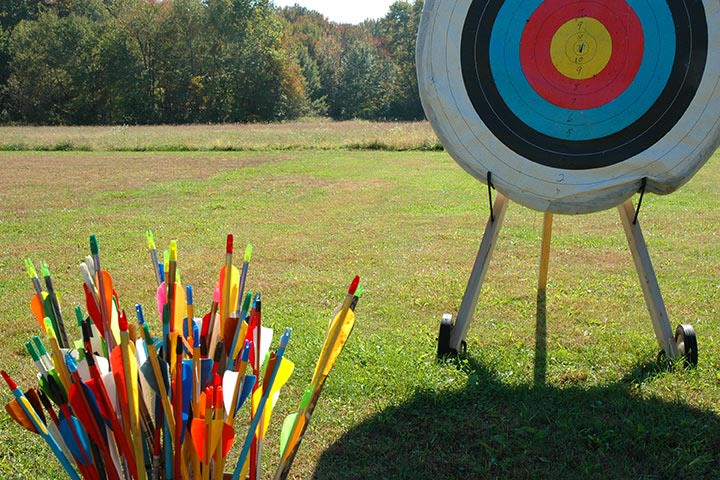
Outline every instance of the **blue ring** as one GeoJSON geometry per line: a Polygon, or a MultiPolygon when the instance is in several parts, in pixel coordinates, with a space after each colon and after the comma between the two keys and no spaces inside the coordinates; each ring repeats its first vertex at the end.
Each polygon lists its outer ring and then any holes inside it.
{"type": "Polygon", "coordinates": [[[638,16],[643,29],[645,49],[640,67],[635,78],[627,89],[611,102],[597,108],[582,110],[572,110],[556,106],[540,96],[525,78],[520,61],[520,44],[523,28],[511,28],[515,26],[524,26],[526,21],[539,6],[543,0],[507,0],[500,9],[491,36],[489,52],[491,69],[495,83],[502,98],[518,118],[537,131],[555,138],[575,141],[596,139],[611,135],[622,130],[640,118],[657,100],[666,86],[672,70],[676,53],[676,38],[674,21],[666,2],[656,2],[655,11],[650,5],[648,0],[626,0],[638,16]]]}

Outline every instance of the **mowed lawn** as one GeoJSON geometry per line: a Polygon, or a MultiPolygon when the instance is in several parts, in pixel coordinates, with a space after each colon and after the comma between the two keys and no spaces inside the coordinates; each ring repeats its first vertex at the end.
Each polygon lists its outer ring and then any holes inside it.
{"type": "MultiPolygon", "coordinates": [[[[419,130],[425,133],[397,152],[355,149],[350,131],[344,144],[316,137],[286,149],[289,125],[278,126],[277,138],[249,151],[120,152],[96,142],[82,152],[0,152],[0,364],[26,388],[34,384],[34,368],[22,345],[39,330],[27,306],[33,289],[21,263],[24,257],[48,261],[66,318],[83,299],[78,264],[88,252],[87,235],[97,233],[104,267],[111,272],[122,306],[129,311],[138,302],[152,313],[154,280],[143,233],[152,228],[161,249],[177,238],[182,279],[195,287],[197,311],[206,313],[223,259],[226,233],[235,233],[236,244],[254,243],[248,288],[262,292],[264,320],[278,331],[288,325],[295,330],[287,354],[297,366],[276,407],[265,453],[266,473],[277,464],[277,437],[282,418],[295,408],[312,372],[330,316],[354,274],[362,275],[366,293],[358,306],[356,328],[330,377],[290,477],[298,479],[617,478],[720,478],[720,159],[714,157],[687,186],[669,197],[647,196],[640,217],[673,325],[690,322],[699,336],[700,365],[694,371],[656,363],[658,347],[616,210],[578,217],[556,217],[547,298],[546,328],[538,332],[536,289],[543,215],[512,203],[468,337],[468,354],[457,361],[435,361],[437,328],[443,312],[457,312],[488,216],[487,189],[459,168],[446,153],[418,150],[435,141],[424,124],[399,126],[388,136],[389,123],[362,138],[366,148],[388,147],[419,130]]],[[[44,444],[0,413],[0,479],[59,479],[64,475],[44,444]]],[[[230,144],[252,143],[253,133],[237,132],[230,144]]],[[[182,127],[165,127],[168,138],[177,138],[182,127]]],[[[66,141],[59,136],[37,142],[55,145],[66,141]]],[[[161,330],[156,314],[149,319],[154,332],[161,330]]],[[[0,398],[6,404],[12,395],[4,388],[0,398]]],[[[357,132],[378,126],[356,124],[357,132]]]]}

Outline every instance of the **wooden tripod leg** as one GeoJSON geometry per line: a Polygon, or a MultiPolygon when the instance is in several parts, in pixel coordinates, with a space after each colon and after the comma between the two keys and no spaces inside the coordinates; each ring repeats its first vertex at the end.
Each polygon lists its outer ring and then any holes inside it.
{"type": "Polygon", "coordinates": [[[553,213],[545,213],[544,218],[539,278],[538,285],[536,312],[536,336],[535,351],[534,382],[535,386],[540,386],[545,385],[546,381],[547,365],[547,317],[546,294],[548,279],[549,264],[553,217],[553,213]]]}
{"type": "Polygon", "coordinates": [[[639,223],[633,223],[635,215],[635,209],[631,200],[627,200],[624,204],[618,206],[619,212],[643,291],[647,307],[651,316],[654,330],[659,344],[668,357],[673,360],[677,359],[680,355],[659,286],[645,241],[639,223]]]}
{"type": "Polygon", "coordinates": [[[538,290],[543,292],[547,290],[550,251],[552,233],[553,214],[548,212],[544,214],[544,219],[542,243],[538,290]]]}
{"type": "Polygon", "coordinates": [[[450,348],[457,352],[461,351],[462,345],[467,333],[478,299],[487,270],[508,205],[508,199],[499,192],[493,207],[494,219],[489,219],[475,263],[472,270],[450,339],[450,348]]]}

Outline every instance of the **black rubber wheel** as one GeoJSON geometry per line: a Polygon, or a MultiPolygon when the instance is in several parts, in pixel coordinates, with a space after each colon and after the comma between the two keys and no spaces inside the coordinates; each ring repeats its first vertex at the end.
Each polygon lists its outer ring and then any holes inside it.
{"type": "Polygon", "coordinates": [[[685,364],[691,367],[696,367],[698,363],[698,348],[696,336],[694,329],[690,324],[684,324],[678,326],[675,333],[675,340],[678,347],[679,351],[685,362],[685,364]]]}
{"type": "Polygon", "coordinates": [[[443,358],[457,353],[451,349],[450,343],[451,335],[454,326],[450,315],[444,315],[441,321],[438,339],[438,343],[437,354],[438,358],[443,358]]]}

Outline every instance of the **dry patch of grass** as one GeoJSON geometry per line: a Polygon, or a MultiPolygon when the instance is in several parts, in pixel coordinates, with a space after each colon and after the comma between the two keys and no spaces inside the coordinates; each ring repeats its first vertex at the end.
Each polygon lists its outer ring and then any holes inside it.
{"type": "Polygon", "coordinates": [[[428,122],[378,122],[356,121],[333,122],[323,119],[307,119],[302,121],[277,124],[242,124],[163,126],[106,126],[84,127],[0,127],[0,150],[13,151],[158,151],[256,151],[279,150],[330,150],[343,149],[366,150],[438,150],[443,149],[428,122]]]}
{"type": "Polygon", "coordinates": [[[61,209],[86,205],[88,196],[106,192],[136,191],[153,184],[161,184],[168,180],[179,181],[190,180],[199,181],[206,180],[220,173],[240,168],[254,166],[264,163],[282,161],[286,156],[281,154],[260,156],[256,154],[226,156],[221,153],[196,156],[179,153],[168,153],[156,154],[140,153],[119,155],[112,153],[40,153],[21,152],[0,154],[0,161],[3,166],[0,172],[0,182],[4,186],[0,193],[0,200],[9,214],[17,216],[29,215],[38,208],[61,209]],[[44,202],[37,202],[41,197],[44,202]]]}

